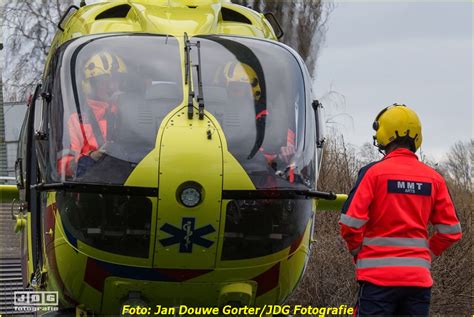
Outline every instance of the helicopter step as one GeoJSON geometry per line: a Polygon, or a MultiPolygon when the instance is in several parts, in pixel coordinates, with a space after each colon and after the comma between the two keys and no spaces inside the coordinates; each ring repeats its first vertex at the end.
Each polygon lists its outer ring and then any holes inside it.
{"type": "Polygon", "coordinates": [[[0,315],[7,315],[5,316],[25,314],[20,311],[15,311],[14,306],[14,292],[19,291],[24,291],[22,280],[21,265],[21,258],[0,258],[0,315]]]}

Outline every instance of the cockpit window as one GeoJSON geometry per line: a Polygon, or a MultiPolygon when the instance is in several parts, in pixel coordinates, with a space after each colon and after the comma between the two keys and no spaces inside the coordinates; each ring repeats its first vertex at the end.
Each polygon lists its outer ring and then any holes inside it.
{"type": "MultiPolygon", "coordinates": [[[[207,36],[193,38],[193,42],[200,42],[203,91],[206,110],[216,117],[224,132],[229,151],[245,169],[257,188],[292,187],[299,184],[312,187],[312,163],[304,162],[303,158],[306,103],[304,74],[301,67],[294,55],[286,48],[273,42],[239,37],[207,36]]],[[[196,52],[192,56],[193,64],[198,60],[196,52]]],[[[194,86],[197,87],[196,76],[194,76],[194,86]]]]}
{"type": "Polygon", "coordinates": [[[74,50],[66,50],[63,59],[63,66],[66,70],[61,79],[63,98],[63,122],[61,131],[55,131],[60,137],[55,137],[62,143],[57,145],[56,160],[52,159],[52,164],[56,163],[57,179],[90,183],[123,184],[137,164],[154,148],[158,129],[164,117],[183,101],[182,82],[182,68],[177,38],[134,34],[100,37],[81,44],[74,50]]]}

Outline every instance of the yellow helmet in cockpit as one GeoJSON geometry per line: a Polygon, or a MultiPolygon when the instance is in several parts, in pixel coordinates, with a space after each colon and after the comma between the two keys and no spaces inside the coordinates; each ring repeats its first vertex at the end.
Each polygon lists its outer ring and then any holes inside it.
{"type": "Polygon", "coordinates": [[[226,65],[224,69],[224,73],[227,85],[228,92],[230,96],[241,96],[246,94],[249,90],[249,85],[251,88],[253,97],[255,101],[260,100],[262,92],[259,80],[257,74],[253,68],[247,64],[238,62],[231,62],[226,65]]]}
{"type": "Polygon", "coordinates": [[[119,76],[121,74],[127,73],[127,68],[122,58],[115,54],[107,52],[104,52],[95,54],[87,60],[83,67],[84,73],[84,77],[82,83],[83,89],[85,94],[88,95],[94,94],[96,89],[104,89],[104,84],[106,84],[105,89],[112,89],[109,84],[113,82],[118,82],[119,76]]]}

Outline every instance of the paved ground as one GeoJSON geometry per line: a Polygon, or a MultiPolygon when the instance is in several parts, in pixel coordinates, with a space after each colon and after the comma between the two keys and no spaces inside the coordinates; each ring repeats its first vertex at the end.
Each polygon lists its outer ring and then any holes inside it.
{"type": "Polygon", "coordinates": [[[11,316],[9,315],[19,314],[13,310],[14,292],[23,290],[21,276],[20,245],[20,235],[15,233],[13,228],[14,228],[15,221],[11,219],[11,204],[0,204],[0,315],[11,316]]]}

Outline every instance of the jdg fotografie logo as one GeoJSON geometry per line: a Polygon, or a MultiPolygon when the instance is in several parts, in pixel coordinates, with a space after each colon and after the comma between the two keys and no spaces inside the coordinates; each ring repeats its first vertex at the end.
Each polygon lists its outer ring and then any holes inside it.
{"type": "Polygon", "coordinates": [[[44,311],[58,311],[58,291],[14,291],[14,308],[16,311],[33,312],[41,310],[44,311]]]}

